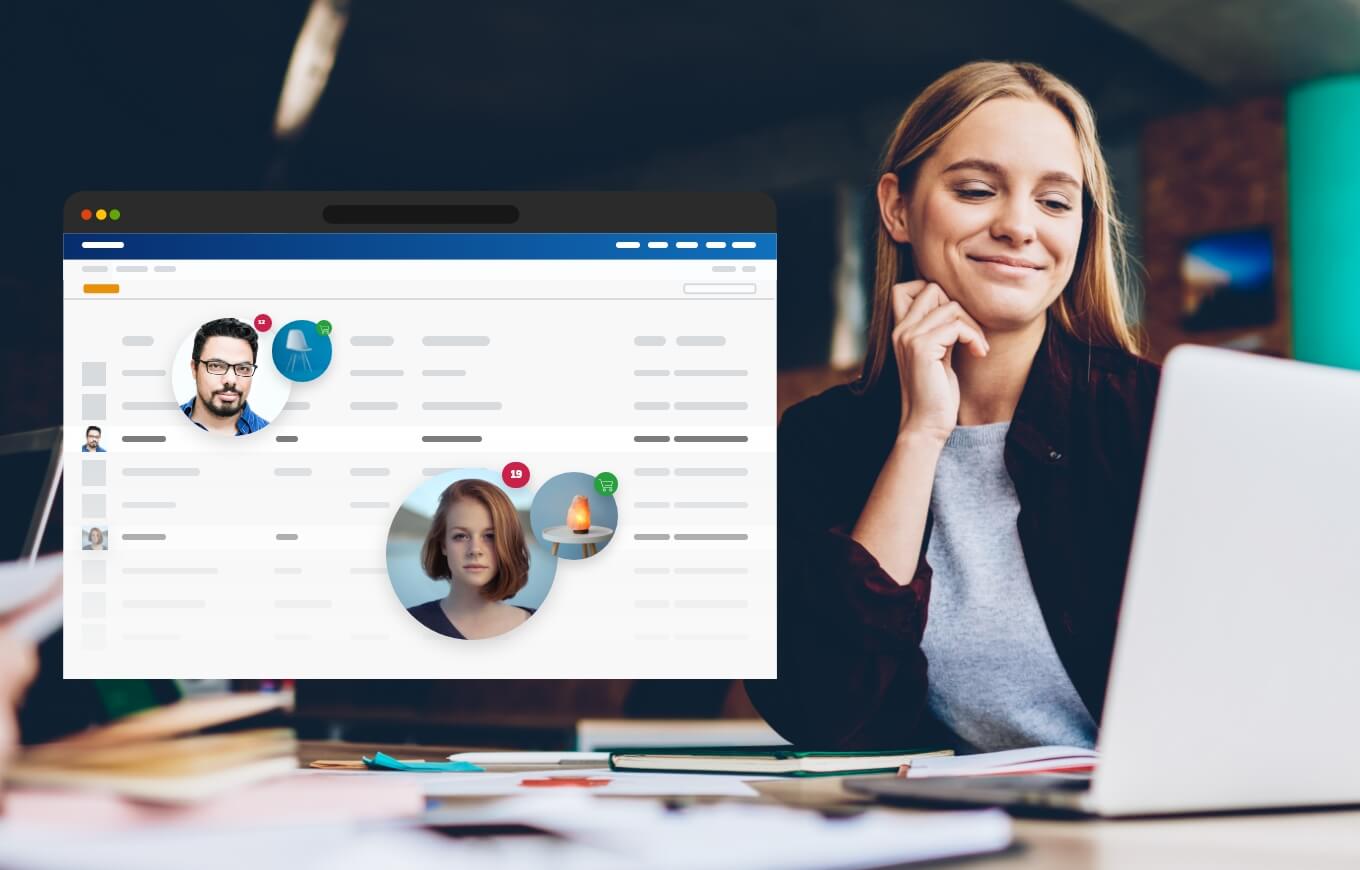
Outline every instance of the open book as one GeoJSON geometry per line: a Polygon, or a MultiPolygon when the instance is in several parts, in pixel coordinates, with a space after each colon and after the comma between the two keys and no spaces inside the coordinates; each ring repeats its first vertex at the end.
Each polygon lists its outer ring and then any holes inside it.
{"type": "Polygon", "coordinates": [[[1042,746],[1013,750],[947,757],[932,757],[913,759],[899,772],[909,778],[960,776],[1010,775],[1033,773],[1080,773],[1093,771],[1099,757],[1094,749],[1064,746],[1042,746]]]}
{"type": "Polygon", "coordinates": [[[62,739],[25,748],[8,772],[7,779],[17,784],[90,789],[156,803],[191,803],[210,798],[230,789],[285,774],[297,767],[295,734],[290,728],[266,727],[269,715],[291,703],[290,693],[260,693],[191,698],[126,716],[108,724],[62,739]],[[228,733],[194,733],[237,723],[260,726],[228,733]]]}

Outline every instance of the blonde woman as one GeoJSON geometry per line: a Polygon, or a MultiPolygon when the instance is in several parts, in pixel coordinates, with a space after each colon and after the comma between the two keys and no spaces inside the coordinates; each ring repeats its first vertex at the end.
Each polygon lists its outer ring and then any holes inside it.
{"type": "Polygon", "coordinates": [[[953,70],[934,82],[908,107],[888,141],[877,187],[880,210],[873,318],[863,372],[857,383],[828,391],[785,412],[779,435],[779,679],[747,684],[755,704],[777,730],[797,744],[872,749],[948,744],[962,751],[990,751],[1036,744],[1093,745],[1099,723],[1159,371],[1139,356],[1120,277],[1124,251],[1109,177],[1087,101],[1070,85],[1032,64],[979,62],[953,70]]]}

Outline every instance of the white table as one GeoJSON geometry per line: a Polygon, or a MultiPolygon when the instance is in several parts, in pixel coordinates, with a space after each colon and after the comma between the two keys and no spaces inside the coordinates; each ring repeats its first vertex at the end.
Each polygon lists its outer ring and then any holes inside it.
{"type": "Polygon", "coordinates": [[[585,533],[576,533],[565,525],[546,528],[541,535],[545,540],[552,543],[551,554],[557,556],[560,544],[580,544],[582,548],[582,558],[587,558],[598,553],[598,544],[607,540],[615,533],[612,528],[594,525],[590,526],[589,531],[585,533]]]}

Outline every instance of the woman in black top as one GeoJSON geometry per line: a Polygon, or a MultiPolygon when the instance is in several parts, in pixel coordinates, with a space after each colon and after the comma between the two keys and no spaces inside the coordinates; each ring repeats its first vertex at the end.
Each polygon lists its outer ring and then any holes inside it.
{"type": "Polygon", "coordinates": [[[430,630],[458,639],[477,639],[500,635],[524,623],[534,610],[504,603],[527,584],[529,565],[528,549],[512,502],[496,485],[481,480],[466,479],[453,482],[441,495],[420,555],[423,569],[432,580],[448,580],[451,588],[446,596],[411,608],[407,611],[430,630]]]}
{"type": "MultiPolygon", "coordinates": [[[[1033,64],[978,62],[951,71],[929,86],[907,109],[888,142],[877,190],[880,212],[873,320],[864,370],[856,383],[828,391],[786,411],[779,432],[779,679],[747,682],[749,695],[774,728],[796,744],[820,747],[891,748],[955,742],[927,704],[928,666],[922,646],[931,593],[931,497],[937,461],[954,427],[1008,422],[1003,459],[1020,507],[1015,527],[1035,598],[1058,659],[1094,720],[1099,721],[1158,378],[1158,368],[1140,358],[1126,309],[1121,272],[1124,254],[1111,185],[1088,104],[1074,88],[1033,64]]],[[[1008,602],[989,602],[1003,617],[1008,602]]]]}

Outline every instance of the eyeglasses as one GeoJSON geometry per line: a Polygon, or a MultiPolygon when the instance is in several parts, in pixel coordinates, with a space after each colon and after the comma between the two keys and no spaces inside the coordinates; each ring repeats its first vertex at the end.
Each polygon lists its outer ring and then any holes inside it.
{"type": "Polygon", "coordinates": [[[196,363],[203,365],[210,375],[225,375],[228,369],[232,369],[237,376],[245,378],[252,377],[258,366],[251,363],[244,363],[230,364],[220,359],[195,360],[196,363]]]}

